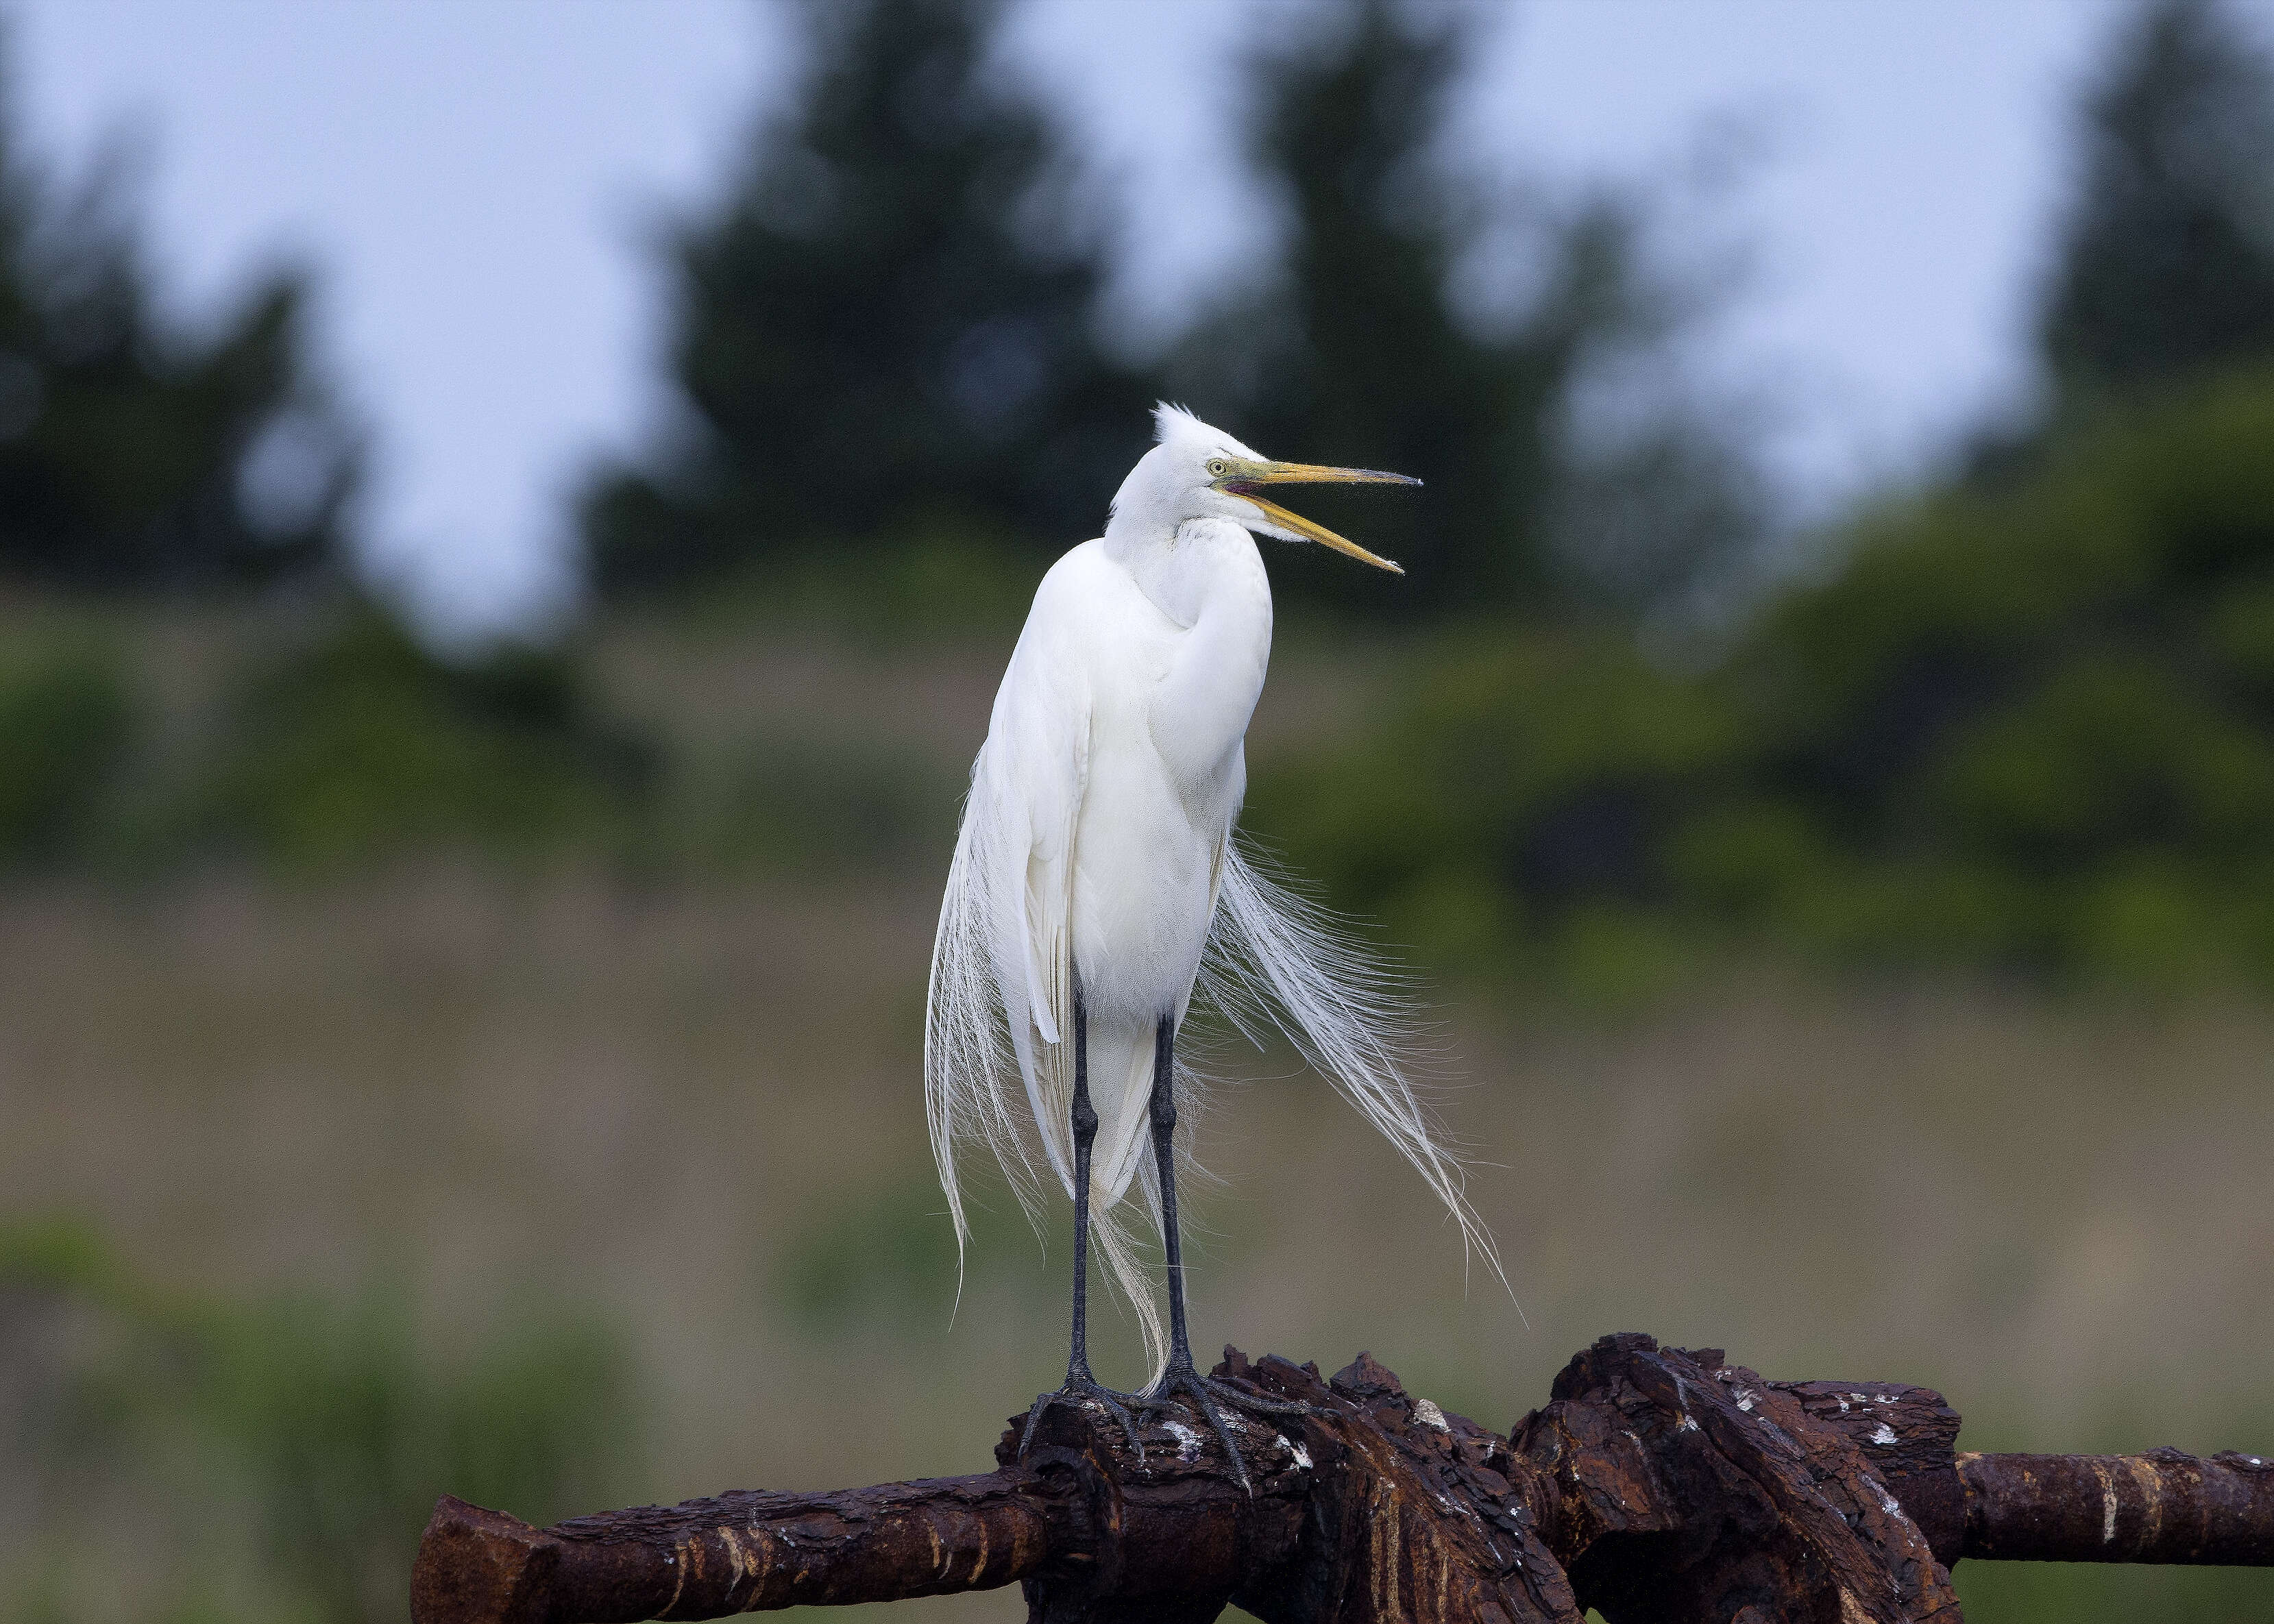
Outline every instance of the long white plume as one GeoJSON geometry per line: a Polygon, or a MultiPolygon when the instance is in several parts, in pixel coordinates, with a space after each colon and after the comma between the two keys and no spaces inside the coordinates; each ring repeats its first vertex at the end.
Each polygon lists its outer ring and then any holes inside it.
{"type": "Polygon", "coordinates": [[[1250,1039],[1260,1039],[1262,1024],[1277,1027],[1314,1070],[1382,1134],[1421,1176],[1459,1227],[1466,1250],[1481,1257],[1505,1288],[1506,1276],[1492,1234],[1465,1194],[1466,1169],[1410,1078],[1415,1010],[1397,973],[1322,910],[1273,877],[1235,839],[1229,847],[1203,968],[1202,989],[1222,1014],[1250,1039]]]}
{"type": "MultiPolygon", "coordinates": [[[[1506,1284],[1495,1240],[1465,1193],[1465,1169],[1409,1077],[1413,1011],[1395,973],[1321,911],[1275,880],[1237,847],[1227,849],[1199,991],[1240,1033],[1258,1041],[1274,1027],[1406,1158],[1448,1209],[1471,1250],[1506,1284]]],[[[980,1144],[998,1160],[1031,1221],[1042,1216],[1040,1165],[1050,1165],[1062,1185],[1071,1182],[1033,1121],[1034,1109],[1066,1109],[1073,1070],[1044,1045],[1032,1021],[1022,968],[1003,962],[998,922],[1025,900],[989,894],[1020,869],[990,861],[985,818],[966,816],[946,890],[930,968],[924,1078],[931,1144],[959,1243],[959,1270],[969,1232],[957,1163],[964,1146],[980,1144]]],[[[1131,1304],[1154,1366],[1162,1363],[1165,1342],[1153,1276],[1120,1211],[1093,1199],[1092,1239],[1105,1273],[1131,1304]]],[[[1158,1185],[1148,1156],[1133,1190],[1158,1227],[1158,1185]]],[[[1187,1122],[1180,1124],[1179,1166],[1189,1165],[1187,1122]]],[[[1179,1059],[1180,1098],[1192,1074],[1179,1059]]]]}
{"type": "Polygon", "coordinates": [[[958,1175],[958,1154],[963,1143],[976,1140],[995,1155],[1031,1222],[1041,1222],[1041,1195],[1029,1141],[1010,1083],[1026,1070],[1027,1057],[1015,1054],[996,960],[994,910],[990,906],[986,820],[967,814],[960,829],[937,927],[928,988],[924,1064],[927,1114],[930,1140],[957,1235],[960,1274],[969,1230],[958,1175]]]}

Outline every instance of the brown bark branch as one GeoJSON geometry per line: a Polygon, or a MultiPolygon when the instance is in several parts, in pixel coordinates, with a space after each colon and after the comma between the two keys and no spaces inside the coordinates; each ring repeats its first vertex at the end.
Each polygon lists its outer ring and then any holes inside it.
{"type": "Polygon", "coordinates": [[[895,1599],[998,1586],[1022,1578],[1039,1567],[1050,1545],[1048,1499],[1022,1477],[992,1474],[809,1495],[742,1492],[664,1508],[646,1507],[573,1520],[545,1531],[448,1497],[439,1505],[413,1569],[414,1617],[613,1624],[663,1617],[700,1619],[792,1606],[895,1599]]]}
{"type": "Polygon", "coordinates": [[[1964,1555],[1981,1559],[2251,1566],[2274,1565],[2274,1460],[2228,1451],[2206,1460],[2167,1448],[2127,1457],[1969,1454],[1957,1458],[1964,1494],[1964,1555]]]}
{"type": "Polygon", "coordinates": [[[1081,1409],[1054,1409],[1023,1457],[1006,1432],[995,1473],[827,1493],[748,1492],[576,1519],[543,1530],[446,1497],[423,1539],[411,1586],[415,1624],[603,1624],[907,1598],[1023,1583],[1035,1624],[1208,1621],[1233,1601],[1270,1624],[1577,1623],[1589,1606],[1615,1624],[1958,1624],[1948,1566],[1966,1558],[2274,1564],[2274,1466],[2255,1457],[1963,1455],[1954,1453],[1959,1419],[1935,1393],[1890,1383],[1770,1382],[1711,1351],[1684,1352],[1630,1334],[1598,1342],[1558,1376],[1550,1402],[1503,1437],[1405,1394],[1394,1376],[1365,1356],[1327,1381],[1313,1367],[1228,1353],[1218,1374],[1310,1407],[1299,1419],[1232,1418],[1239,1463],[1198,1417],[1167,1411],[1141,1433],[1141,1462],[1112,1422],[1081,1409]]]}

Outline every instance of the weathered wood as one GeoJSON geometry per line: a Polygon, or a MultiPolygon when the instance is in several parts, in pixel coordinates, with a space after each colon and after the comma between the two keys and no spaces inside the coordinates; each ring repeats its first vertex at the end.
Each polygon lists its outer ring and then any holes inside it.
{"type": "Polygon", "coordinates": [[[1248,1573],[1285,1562],[1296,1547],[1307,1499],[1308,1460],[1299,1430],[1291,1438],[1278,1425],[1228,1408],[1226,1424],[1239,1446],[1247,1486],[1207,1420],[1183,1407],[1147,1415],[1138,1434],[1141,1460],[1116,1421],[1096,1406],[1050,1408],[1024,1455],[1017,1448],[1025,1417],[1014,1417],[997,1447],[1005,1472],[1028,1473],[1071,1509],[1049,1560],[1024,1581],[1031,1620],[1084,1620],[1205,1624],[1218,1614],[1248,1573]]]}
{"type": "Polygon", "coordinates": [[[1502,1436],[1405,1393],[1395,1375],[1365,1355],[1336,1374],[1227,1350],[1219,1378],[1306,1408],[1296,1417],[1227,1412],[1237,1462],[1202,1418],[1180,1407],[1148,1414],[1134,1450],[1114,1419],[1089,1406],[1052,1408],[1023,1455],[1015,1417],[990,1474],[813,1494],[751,1492],[578,1518],[546,1530],[445,1497],[423,1539],[411,1584],[414,1624],[614,1624],[922,1596],[1024,1583],[1032,1624],[1206,1624],[1233,1601],[1269,1624],[1577,1624],[1590,1607],[1619,1624],[1960,1624],[1948,1568],[1959,1558],[2274,1564],[2274,1463],[2249,1455],[2095,1457],[1956,1455],[1959,1418],[1936,1393],[1897,1384],[1768,1381],[1713,1350],[1683,1351],[1630,1334],[1597,1342],[1558,1375],[1549,1403],[1502,1436]]]}
{"type": "Polygon", "coordinates": [[[1719,1350],[1660,1350],[1651,1338],[1633,1334],[1604,1339],[1575,1358],[1556,1379],[1550,1404],[1517,1424],[1512,1450],[1548,1477],[1555,1496],[1548,1540],[1563,1555],[1577,1597],[1614,1624],[1658,1624],[1663,1620],[1778,1620],[1781,1624],[1948,1624],[1961,1616],[1948,1573],[1850,1429],[1811,1411],[1810,1400],[1724,1362],[1719,1350]]]}
{"type": "Polygon", "coordinates": [[[2206,1460],[2166,1448],[2129,1456],[2065,1456],[2027,1455],[1968,1455],[1958,1457],[1958,1474],[1963,1484],[1964,1554],[1983,1559],[2174,1564],[2274,1565],[2274,1460],[2228,1451],[2206,1460]]]}
{"type": "Polygon", "coordinates": [[[704,1619],[792,1606],[903,1598],[1009,1584],[1039,1567],[1049,1544],[1050,1498],[1025,1477],[990,1474],[819,1494],[741,1492],[666,1507],[642,1507],[566,1522],[544,1531],[446,1497],[429,1524],[413,1574],[412,1613],[418,1620],[510,1620],[515,1624],[622,1624],[650,1619],[704,1619]]]}
{"type": "Polygon", "coordinates": [[[534,1624],[554,1616],[552,1604],[561,1541],[505,1514],[478,1507],[447,1494],[440,1500],[421,1540],[411,1575],[410,1605],[415,1620],[481,1620],[487,1624],[534,1624]]]}
{"type": "Polygon", "coordinates": [[[1535,1514],[1510,1477],[1515,1465],[1505,1440],[1471,1421],[1407,1395],[1396,1376],[1365,1354],[1324,1383],[1314,1368],[1269,1357],[1253,1366],[1229,1348],[1221,1372],[1251,1378],[1273,1395],[1307,1403],[1302,1438],[1310,1465],[1300,1543],[1287,1560],[1257,1567],[1232,1598],[1267,1624],[1364,1624],[1393,1618],[1424,1624],[1579,1624],[1582,1615],[1561,1566],[1539,1536],[1535,1514]]]}
{"type": "Polygon", "coordinates": [[[1141,1462],[1116,1423],[1091,1410],[1052,1410],[1023,1458],[1008,1432],[998,1449],[1005,1466],[1058,1481],[1062,1500],[1090,1507],[1087,1536],[1025,1583],[1035,1624],[1077,1620],[1211,1620],[1232,1600],[1269,1624],[1352,1624],[1390,1617],[1421,1623],[1580,1624],[1573,1597],[1509,1479],[1506,1440],[1406,1395],[1394,1375],[1365,1355],[1332,1378],[1277,1358],[1252,1363],[1230,1348],[1216,1376],[1308,1409],[1300,1417],[1262,1418],[1226,1410],[1250,1486],[1246,1490],[1210,1427],[1181,1410],[1140,1432],[1141,1462]]]}
{"type": "Polygon", "coordinates": [[[1790,1395],[1813,1420],[1842,1432],[1855,1444],[1926,1538],[1937,1560],[1948,1567],[1961,1556],[1964,1530],[1964,1499],[1954,1469],[1961,1419],[1939,1393],[1897,1383],[1769,1382],[1768,1386],[1790,1395]]]}

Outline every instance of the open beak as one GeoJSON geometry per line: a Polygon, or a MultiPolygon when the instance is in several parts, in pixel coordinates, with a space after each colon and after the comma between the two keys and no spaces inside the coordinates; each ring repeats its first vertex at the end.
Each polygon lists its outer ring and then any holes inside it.
{"type": "Polygon", "coordinates": [[[1217,482],[1222,489],[1243,498],[1261,512],[1271,523],[1375,568],[1403,575],[1402,567],[1394,561],[1382,558],[1339,535],[1254,493],[1257,487],[1283,484],[1364,484],[1419,486],[1420,480],[1397,474],[1367,470],[1270,462],[1239,462],[1217,482]]]}

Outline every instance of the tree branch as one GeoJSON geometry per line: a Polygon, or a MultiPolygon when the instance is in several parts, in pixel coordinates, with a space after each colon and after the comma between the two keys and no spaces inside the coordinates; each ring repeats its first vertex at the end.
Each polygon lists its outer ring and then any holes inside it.
{"type": "Polygon", "coordinates": [[[1948,1569],[1959,1558],[2274,1564],[2274,1465],[2256,1457],[1957,1455],[1958,1417],[1934,1392],[1887,1383],[1771,1382],[1709,1350],[1685,1353],[1629,1334],[1599,1341],[1558,1375],[1550,1402],[1502,1437],[1408,1394],[1367,1355],[1326,1381],[1314,1367],[1228,1353],[1217,1375],[1308,1409],[1276,1424],[1234,1412],[1235,1463],[1201,1418],[1171,1410],[1141,1432],[1141,1461],[1114,1423],[1083,1408],[1053,1408],[1023,1457],[1006,1431],[995,1473],[826,1493],[746,1492],[576,1519],[546,1530],[445,1497],[422,1543],[411,1583],[415,1624],[606,1624],[916,1597],[1024,1583],[1034,1624],[1205,1623],[1233,1601],[1269,1624],[1577,1624],[1590,1606],[1615,1624],[1957,1624],[1948,1569]]]}
{"type": "Polygon", "coordinates": [[[1981,1559],[2245,1566],[2274,1565],[2274,1459],[2227,1451],[2205,1460],[2167,1447],[2130,1457],[1969,1454],[1957,1458],[1964,1488],[1964,1555],[1981,1559]]]}

